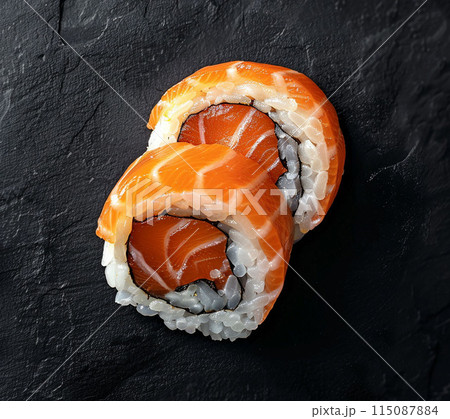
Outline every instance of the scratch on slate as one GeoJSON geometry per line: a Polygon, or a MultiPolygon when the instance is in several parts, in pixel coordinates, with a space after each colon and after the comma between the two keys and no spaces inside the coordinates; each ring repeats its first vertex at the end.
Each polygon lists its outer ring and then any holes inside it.
{"type": "Polygon", "coordinates": [[[432,398],[431,392],[432,384],[432,378],[434,373],[436,369],[437,361],[440,350],[439,342],[437,343],[436,343],[432,349],[432,353],[433,353],[431,364],[428,372],[427,381],[427,392],[428,398],[432,398]]]}
{"type": "Polygon", "coordinates": [[[58,20],[57,33],[60,34],[61,34],[61,30],[63,17],[64,11],[64,5],[65,1],[64,0],[60,0],[59,3],[59,15],[58,20]]]}
{"type": "MultiPolygon", "coordinates": [[[[102,30],[100,34],[95,38],[93,42],[96,42],[101,39],[107,30],[109,26],[110,20],[110,19],[108,16],[105,27],[102,30]]],[[[114,21],[123,17],[124,16],[119,16],[121,17],[114,18],[113,21],[114,21]]]]}
{"type": "Polygon", "coordinates": [[[11,101],[10,101],[13,89],[7,89],[3,95],[3,100],[0,105],[0,126],[10,107],[11,103],[11,101]]]}
{"type": "Polygon", "coordinates": [[[405,158],[398,162],[391,165],[386,166],[379,169],[372,174],[369,179],[369,183],[371,181],[382,172],[389,169],[394,169],[396,168],[407,161],[415,151],[420,141],[420,139],[416,141],[416,142],[412,148],[408,153],[405,158]]]}
{"type": "Polygon", "coordinates": [[[81,127],[72,137],[67,147],[68,149],[72,145],[75,140],[81,133],[86,127],[91,120],[93,119],[102,103],[104,102],[102,100],[101,102],[97,104],[90,116],[85,120],[81,127]]]}

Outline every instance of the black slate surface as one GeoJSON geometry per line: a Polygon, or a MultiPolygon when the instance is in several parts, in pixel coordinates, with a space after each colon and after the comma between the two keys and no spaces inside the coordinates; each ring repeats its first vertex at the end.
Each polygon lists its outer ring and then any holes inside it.
{"type": "MultiPolygon", "coordinates": [[[[100,263],[102,243],[93,233],[105,198],[127,165],[144,151],[149,134],[143,121],[21,0],[2,0],[0,16],[0,94],[2,246],[1,259],[0,398],[27,399],[43,383],[32,399],[288,399],[319,400],[396,399],[417,400],[416,394],[294,273],[289,270],[284,290],[267,321],[248,339],[235,342],[214,342],[202,336],[170,331],[157,319],[143,317],[130,307],[121,309],[53,375],[49,376],[115,311],[114,292],[107,286],[100,263]]],[[[346,140],[348,155],[343,183],[336,201],[323,224],[297,244],[292,255],[292,265],[425,399],[450,399],[450,251],[449,50],[449,3],[443,0],[430,0],[359,70],[332,96],[346,140]]],[[[165,89],[202,66],[230,60],[241,59],[284,65],[307,74],[330,96],[420,4],[416,1],[221,1],[53,1],[28,1],[145,119],[165,89]]]]}

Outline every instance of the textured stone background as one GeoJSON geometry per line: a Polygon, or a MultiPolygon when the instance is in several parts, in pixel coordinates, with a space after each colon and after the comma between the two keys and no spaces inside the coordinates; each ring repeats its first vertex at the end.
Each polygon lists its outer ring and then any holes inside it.
{"type": "MultiPolygon", "coordinates": [[[[449,40],[450,4],[444,0],[431,0],[332,97],[347,141],[348,156],[342,189],[325,222],[295,247],[291,264],[427,399],[450,399],[450,261],[449,40]]],[[[114,293],[106,284],[100,261],[103,243],[94,235],[97,218],[107,194],[128,164],[145,150],[149,132],[139,117],[61,41],[21,0],[2,0],[0,19],[0,104],[2,244],[1,259],[0,398],[25,399],[115,310],[114,293]]],[[[268,320],[250,338],[233,343],[217,343],[201,336],[168,331],[158,319],[143,318],[131,307],[120,309],[33,397],[39,399],[417,399],[416,395],[292,271],[288,273],[284,290],[268,320]]],[[[146,1],[29,0],[33,7],[145,118],[164,90],[202,66],[235,59],[243,59],[283,65],[306,73],[329,95],[420,5],[419,1],[320,0],[294,1],[146,1]]]]}

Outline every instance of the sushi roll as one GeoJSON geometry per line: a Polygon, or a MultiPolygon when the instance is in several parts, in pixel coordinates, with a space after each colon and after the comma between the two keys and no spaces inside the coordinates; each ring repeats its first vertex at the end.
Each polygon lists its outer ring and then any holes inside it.
{"type": "Polygon", "coordinates": [[[261,165],[229,147],[221,144],[207,144],[193,145],[186,142],[177,142],[147,151],[127,169],[108,197],[98,221],[97,235],[105,241],[102,261],[109,286],[117,289],[116,303],[135,306],[138,312],[146,316],[159,316],[169,329],[179,329],[192,334],[197,330],[215,340],[245,338],[262,323],[273,306],[282,288],[293,242],[294,221],[286,200],[269,174],[261,165]]]}
{"type": "Polygon", "coordinates": [[[148,149],[154,149],[168,143],[187,142],[195,145],[219,143],[231,148],[262,166],[284,194],[294,215],[297,239],[320,223],[335,198],[342,176],[345,157],[345,149],[343,137],[334,108],[316,84],[303,74],[283,67],[242,61],[237,61],[206,67],[186,78],[168,90],[151,112],[148,128],[153,130],[149,140],[148,149]]]}
{"type": "Polygon", "coordinates": [[[98,222],[97,235],[105,241],[102,261],[109,286],[117,289],[116,302],[122,305],[132,305],[144,316],[159,316],[168,328],[194,333],[196,329],[215,340],[245,338],[265,320],[282,289],[293,242],[320,223],[334,200],[343,172],[345,146],[335,111],[321,90],[306,76],[282,67],[239,61],[203,68],[167,91],[152,111],[148,125],[152,130],[147,151],[130,166],[109,195],[98,222]]]}

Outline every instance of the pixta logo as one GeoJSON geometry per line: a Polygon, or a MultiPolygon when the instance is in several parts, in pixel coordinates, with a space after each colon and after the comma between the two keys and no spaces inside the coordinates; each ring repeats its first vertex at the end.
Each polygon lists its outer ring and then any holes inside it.
{"type": "MultiPolygon", "coordinates": [[[[173,188],[148,179],[140,179],[136,184],[128,188],[126,194],[126,215],[131,218],[142,220],[163,214],[176,209],[191,210],[191,215],[196,217],[203,215],[208,217],[215,213],[222,213],[228,216],[240,215],[247,216],[251,214],[267,216],[269,209],[270,214],[276,212],[280,215],[291,214],[283,192],[278,189],[261,189],[254,191],[247,189],[232,189],[216,188],[212,189],[198,188],[190,190],[177,191],[173,188]]],[[[113,195],[112,202],[115,199],[113,195]]]]}
{"type": "Polygon", "coordinates": [[[356,413],[356,409],[351,407],[345,406],[345,408],[335,407],[327,407],[319,406],[321,407],[313,408],[312,411],[312,417],[335,416],[340,416],[345,418],[349,418],[355,415],[356,413]]]}

